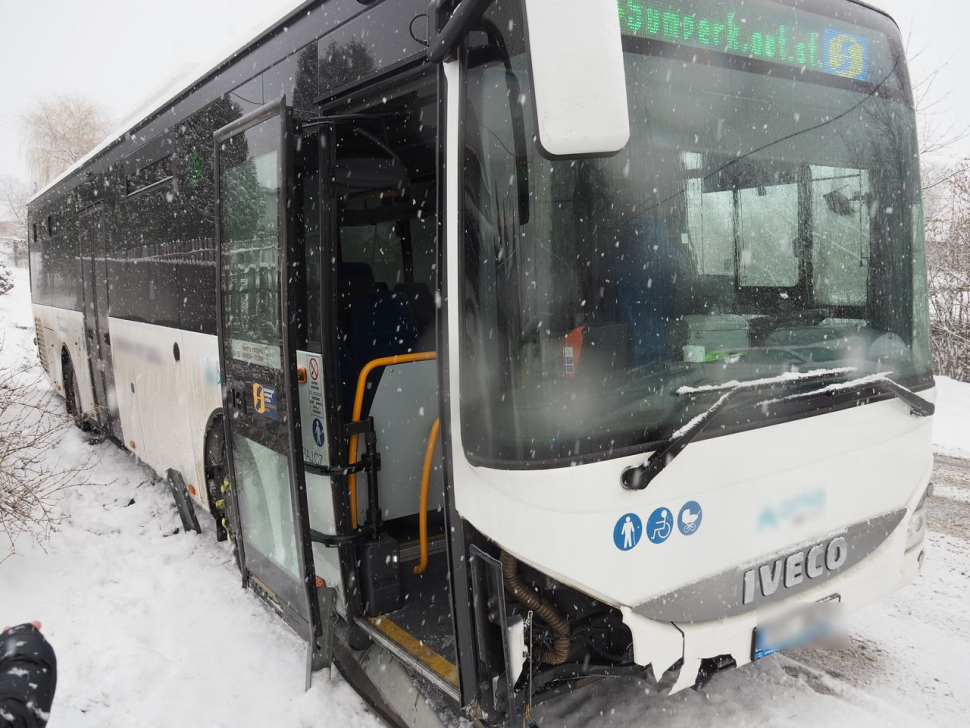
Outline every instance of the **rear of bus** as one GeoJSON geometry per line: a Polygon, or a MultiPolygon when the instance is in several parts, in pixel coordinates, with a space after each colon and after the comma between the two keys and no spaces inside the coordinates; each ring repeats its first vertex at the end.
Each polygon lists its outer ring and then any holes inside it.
{"type": "MultiPolygon", "coordinates": [[[[809,605],[837,605],[847,615],[915,579],[923,556],[923,502],[931,471],[931,421],[882,388],[862,386],[888,379],[933,400],[917,140],[911,92],[898,27],[882,13],[847,0],[655,0],[618,1],[631,136],[616,155],[557,157],[545,151],[535,131],[528,2],[497,0],[468,42],[462,112],[458,302],[451,307],[452,401],[455,504],[463,517],[503,551],[507,570],[532,584],[569,623],[569,657],[554,658],[557,630],[536,612],[536,642],[551,663],[572,661],[585,652],[587,664],[651,666],[656,679],[681,664],[674,690],[693,685],[703,664],[739,665],[796,643],[838,611],[809,605]],[[623,475],[677,436],[736,383],[768,380],[725,408],[714,423],[639,491],[623,487],[623,475]],[[807,615],[799,632],[793,615],[807,615]]],[[[523,604],[509,623],[529,615],[523,604]]]]}

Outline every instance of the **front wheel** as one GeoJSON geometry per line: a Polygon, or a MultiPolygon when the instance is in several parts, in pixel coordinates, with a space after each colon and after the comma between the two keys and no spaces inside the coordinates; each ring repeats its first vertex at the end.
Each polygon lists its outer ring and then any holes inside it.
{"type": "Polygon", "coordinates": [[[235,537],[236,530],[230,503],[232,497],[228,466],[228,455],[223,424],[221,417],[216,417],[212,421],[206,435],[205,452],[205,468],[207,491],[210,512],[215,522],[217,541],[231,540],[233,544],[233,553],[237,552],[235,537]]]}

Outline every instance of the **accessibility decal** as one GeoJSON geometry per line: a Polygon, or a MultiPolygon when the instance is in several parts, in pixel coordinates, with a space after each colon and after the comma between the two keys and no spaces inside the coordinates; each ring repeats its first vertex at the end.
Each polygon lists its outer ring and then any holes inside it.
{"type": "Polygon", "coordinates": [[[325,432],[323,424],[320,418],[313,418],[312,431],[314,441],[318,447],[322,447],[324,445],[325,437],[325,432]]]}
{"type": "Polygon", "coordinates": [[[620,517],[614,528],[613,537],[614,542],[617,548],[622,551],[628,551],[634,548],[639,542],[642,536],[643,528],[641,519],[635,513],[629,513],[620,517]]]}
{"type": "Polygon", "coordinates": [[[664,543],[673,531],[673,517],[669,508],[661,507],[654,510],[649,517],[647,524],[647,536],[650,541],[655,544],[664,543]]]}
{"type": "Polygon", "coordinates": [[[253,401],[254,409],[258,414],[277,421],[279,417],[277,407],[277,394],[275,388],[258,383],[253,383],[253,401]]]}
{"type": "Polygon", "coordinates": [[[695,501],[689,501],[684,504],[680,510],[677,521],[680,532],[686,536],[690,536],[698,530],[702,521],[702,509],[699,503],[695,501]]]}

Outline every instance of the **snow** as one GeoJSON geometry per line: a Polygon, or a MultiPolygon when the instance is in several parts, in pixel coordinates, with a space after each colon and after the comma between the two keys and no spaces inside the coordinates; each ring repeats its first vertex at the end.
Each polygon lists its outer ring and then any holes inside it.
{"type": "MultiPolygon", "coordinates": [[[[304,693],[305,645],[244,588],[227,545],[214,543],[211,521],[200,513],[204,534],[181,533],[171,495],[153,473],[126,453],[108,444],[92,445],[73,429],[50,457],[68,464],[82,462],[93,452],[101,461],[90,479],[102,484],[70,488],[57,506],[58,530],[43,547],[22,537],[15,555],[0,563],[0,625],[39,619],[58,654],[60,675],[50,725],[75,727],[192,725],[234,728],[270,725],[382,726],[335,670],[332,682],[317,676],[310,691],[304,693]]],[[[966,461],[941,457],[929,509],[929,550],[923,574],[916,583],[857,616],[851,623],[852,649],[842,652],[798,652],[775,655],[738,670],[725,671],[699,690],[664,698],[630,680],[598,682],[536,710],[539,726],[608,726],[619,728],[658,724],[678,728],[696,725],[743,726],[963,726],[970,723],[970,477],[966,461]]],[[[15,289],[0,298],[0,365],[36,363],[26,272],[15,270],[15,289]]],[[[953,453],[970,449],[970,385],[940,379],[935,441],[938,450],[953,453]]],[[[43,384],[42,374],[35,365],[36,383],[43,384]]]]}
{"type": "Polygon", "coordinates": [[[734,389],[742,387],[746,389],[754,389],[769,385],[796,381],[808,378],[817,378],[827,375],[836,376],[857,371],[854,367],[844,367],[831,369],[820,369],[803,372],[789,371],[776,376],[747,381],[734,380],[722,383],[694,387],[688,386],[680,387],[677,391],[678,396],[684,396],[692,394],[722,391],[734,389]]]}
{"type": "MultiPolygon", "coordinates": [[[[789,371],[776,376],[741,382],[735,379],[730,382],[693,387],[689,386],[680,387],[676,392],[680,396],[701,393],[726,392],[706,410],[696,416],[672,434],[673,439],[682,437],[696,429],[720,410],[735,391],[755,390],[772,385],[828,376],[836,376],[857,371],[852,366],[847,368],[821,369],[804,372],[789,371]]],[[[839,385],[832,385],[812,393],[817,394],[834,390],[843,387],[849,388],[861,383],[885,378],[889,373],[885,373],[839,385]]],[[[761,403],[765,405],[804,395],[793,395],[795,396],[768,400],[761,403]]]]}
{"type": "Polygon", "coordinates": [[[947,377],[936,377],[937,392],[936,411],[934,418],[933,444],[936,452],[970,459],[970,384],[956,381],[947,377]]]}
{"type": "MultiPolygon", "coordinates": [[[[304,692],[306,650],[304,642],[243,588],[228,546],[215,543],[211,520],[201,512],[204,534],[177,533],[180,523],[171,494],[150,470],[111,444],[90,445],[78,430],[71,430],[50,458],[67,466],[85,461],[93,451],[101,461],[89,479],[101,484],[68,489],[56,510],[60,528],[48,544],[39,545],[24,537],[17,542],[17,553],[3,562],[7,544],[0,535],[0,626],[39,619],[58,656],[58,686],[50,725],[77,728],[134,725],[144,728],[189,725],[234,728],[269,725],[306,726],[316,725],[367,726],[382,725],[336,670],[332,682],[318,675],[310,692],[304,692]]],[[[0,298],[0,367],[37,361],[26,271],[15,270],[15,289],[0,298]]],[[[43,383],[43,372],[34,365],[35,382],[43,383]]]]}

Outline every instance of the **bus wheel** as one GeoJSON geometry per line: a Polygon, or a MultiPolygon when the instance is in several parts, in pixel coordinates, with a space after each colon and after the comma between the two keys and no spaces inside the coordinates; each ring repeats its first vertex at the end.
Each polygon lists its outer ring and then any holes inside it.
{"type": "Polygon", "coordinates": [[[227,462],[228,458],[222,416],[213,417],[206,434],[205,453],[205,471],[209,508],[216,525],[216,541],[232,540],[233,552],[238,561],[238,551],[234,535],[235,531],[230,504],[231,489],[227,462]]]}
{"type": "Polygon", "coordinates": [[[90,425],[85,417],[81,406],[78,382],[71,358],[67,352],[62,351],[62,382],[68,415],[72,418],[76,427],[85,431],[90,430],[90,425]]]}

